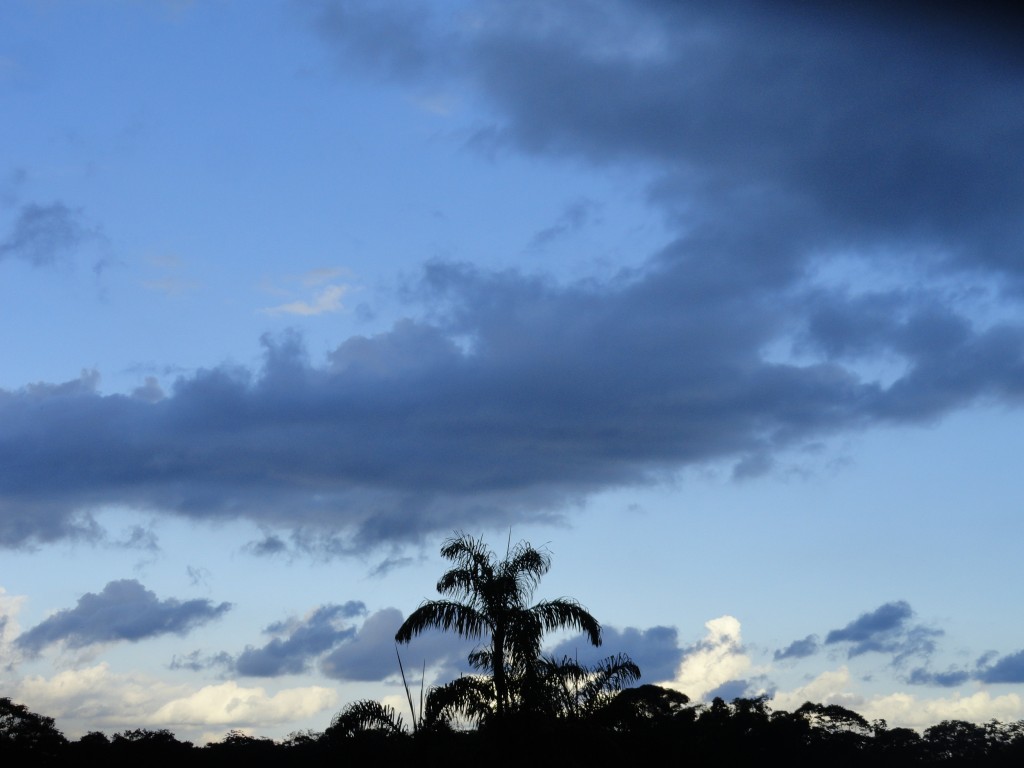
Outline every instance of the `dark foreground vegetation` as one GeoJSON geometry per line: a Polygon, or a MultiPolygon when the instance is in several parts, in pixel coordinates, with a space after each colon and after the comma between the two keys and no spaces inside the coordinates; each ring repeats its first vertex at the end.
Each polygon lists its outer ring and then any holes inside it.
{"type": "Polygon", "coordinates": [[[31,712],[7,699],[0,699],[0,764],[7,766],[245,766],[355,766],[372,765],[443,766],[589,766],[638,764],[656,766],[763,764],[789,766],[1024,765],[1024,722],[978,724],[949,720],[928,728],[923,735],[905,728],[888,728],[884,722],[869,723],[856,713],[840,707],[807,703],[794,712],[770,711],[762,698],[713,701],[709,706],[681,704],[676,693],[650,685],[621,691],[598,717],[525,720],[464,730],[451,728],[400,732],[384,727],[350,731],[334,726],[321,733],[303,731],[278,742],[231,731],[222,741],[201,747],[178,740],[169,730],[126,730],[109,737],[96,731],[70,742],[53,726],[53,720],[31,712]]]}
{"type": "Polygon", "coordinates": [[[636,685],[641,671],[625,654],[612,655],[592,667],[542,654],[543,634],[554,629],[575,629],[597,646],[601,641],[601,625],[575,600],[562,598],[531,603],[533,591],[550,566],[548,554],[522,542],[499,559],[482,541],[462,535],[446,541],[441,553],[454,565],[437,583],[442,600],[427,601],[409,616],[395,637],[402,644],[430,628],[452,631],[480,642],[468,659],[475,673],[414,694],[406,685],[411,720],[408,727],[398,711],[370,699],[352,703],[336,715],[325,732],[298,732],[279,742],[232,731],[222,741],[199,747],[178,740],[171,731],[139,729],[107,735],[96,731],[69,742],[47,717],[0,697],[0,766],[161,766],[180,765],[309,766],[367,765],[522,766],[679,765],[760,763],[787,766],[1024,765],[1024,722],[979,724],[948,720],[919,732],[868,720],[843,706],[806,703],[794,712],[770,710],[765,696],[693,705],[683,693],[654,685],[636,685]]]}

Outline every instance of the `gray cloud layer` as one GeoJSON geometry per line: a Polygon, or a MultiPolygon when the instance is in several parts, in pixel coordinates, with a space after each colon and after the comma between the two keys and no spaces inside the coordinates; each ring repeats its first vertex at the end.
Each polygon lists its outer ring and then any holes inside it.
{"type": "Polygon", "coordinates": [[[326,605],[319,608],[309,617],[303,621],[278,622],[267,627],[264,631],[268,634],[277,635],[261,647],[248,647],[235,659],[234,667],[238,673],[246,676],[271,677],[286,674],[299,674],[307,669],[309,661],[355,635],[355,629],[342,620],[365,614],[364,603],[351,601],[343,605],[326,605]]]}
{"type": "Polygon", "coordinates": [[[215,604],[205,599],[182,601],[172,598],[161,600],[136,580],[121,580],[108,583],[100,593],[85,593],[74,608],[60,611],[19,636],[16,641],[16,646],[35,654],[47,646],[61,641],[71,648],[80,648],[99,643],[121,641],[135,641],[170,633],[184,635],[192,629],[219,617],[232,608],[230,603],[215,604]]]}
{"type": "Polygon", "coordinates": [[[1024,109],[1021,55],[983,18],[961,29],[946,15],[918,16],[907,10],[832,13],[799,5],[619,2],[480,4],[473,24],[431,13],[435,6],[319,3],[316,27],[333,51],[401,84],[425,81],[463,88],[487,104],[495,123],[481,127],[474,145],[596,164],[618,163],[648,174],[651,213],[672,222],[678,237],[638,268],[601,283],[560,284],[541,277],[440,262],[426,266],[417,296],[431,321],[405,320],[378,336],[345,339],[323,364],[310,364],[296,339],[269,340],[261,371],[223,367],[182,378],[165,399],[99,395],[87,380],[0,393],[0,545],[15,546],[90,532],[88,510],[116,503],[199,518],[244,517],[293,530],[332,551],[543,515],[609,487],[652,482],[689,465],[724,459],[735,461],[738,474],[766,470],[779,451],[848,430],[934,419],[982,400],[1019,405],[1024,389],[1024,327],[1018,321],[1022,271],[1020,222],[1024,206],[1024,109]]]}

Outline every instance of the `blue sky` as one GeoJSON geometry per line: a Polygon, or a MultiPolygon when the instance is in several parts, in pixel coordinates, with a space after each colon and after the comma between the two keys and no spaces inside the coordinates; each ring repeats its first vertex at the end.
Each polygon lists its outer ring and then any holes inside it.
{"type": "MultiPolygon", "coordinates": [[[[555,562],[537,596],[574,595],[606,625],[602,655],[628,650],[651,681],[676,686],[694,698],[766,694],[787,710],[810,698],[917,728],[945,719],[1024,719],[1024,626],[1016,609],[1024,375],[1022,216],[1024,212],[1024,64],[1009,20],[940,3],[925,15],[911,3],[808,9],[797,3],[523,2],[322,2],[8,2],[0,8],[0,294],[6,332],[0,335],[0,675],[5,693],[56,719],[68,734],[159,726],[200,742],[237,727],[268,736],[324,726],[345,702],[369,696],[402,703],[391,637],[445,569],[437,549],[452,531],[548,546],[555,562]]],[[[465,643],[428,636],[406,650],[407,665],[439,681],[464,669],[465,643]]],[[[586,654],[577,637],[557,636],[550,650],[586,654]]]]}

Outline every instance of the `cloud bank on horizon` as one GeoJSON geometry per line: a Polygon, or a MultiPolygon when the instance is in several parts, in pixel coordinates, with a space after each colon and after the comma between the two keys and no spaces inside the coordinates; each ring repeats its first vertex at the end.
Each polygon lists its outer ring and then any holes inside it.
{"type": "MultiPolygon", "coordinates": [[[[555,162],[629,167],[647,172],[649,205],[676,233],[662,250],[608,278],[576,281],[441,261],[429,263],[409,292],[411,316],[372,336],[350,336],[321,361],[311,361],[299,336],[265,337],[265,360],[259,370],[226,365],[181,376],[166,393],[151,382],[133,395],[101,393],[95,372],[65,383],[35,383],[0,393],[0,545],[17,548],[73,537],[98,537],[90,511],[117,505],[202,519],[245,518],[294,533],[293,543],[330,552],[421,538],[435,532],[541,518],[601,490],[658,481],[684,468],[713,461],[732,461],[737,477],[769,471],[779,453],[850,431],[933,420],[980,402],[1019,406],[1024,389],[1022,214],[1024,210],[1024,102],[1017,98],[1024,60],[992,19],[914,14],[905,6],[857,11],[745,4],[741,14],[712,3],[483,3],[463,7],[320,2],[307,8],[309,22],[340,61],[400,87],[458,91],[486,106],[492,116],[468,142],[476,151],[525,153],[555,162]]],[[[0,255],[47,269],[90,233],[78,211],[58,202],[23,204],[0,240],[0,255]]],[[[594,206],[582,201],[535,243],[585,223],[594,206]]],[[[309,313],[335,308],[338,290],[313,302],[280,305],[276,310],[309,313]]]]}

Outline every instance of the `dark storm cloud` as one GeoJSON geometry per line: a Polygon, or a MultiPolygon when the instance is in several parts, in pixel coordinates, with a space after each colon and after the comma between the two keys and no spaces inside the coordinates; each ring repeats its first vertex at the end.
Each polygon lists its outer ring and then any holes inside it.
{"type": "Polygon", "coordinates": [[[247,647],[235,660],[234,669],[243,676],[272,677],[287,674],[298,674],[306,671],[311,661],[339,644],[355,635],[355,629],[345,621],[366,612],[364,603],[351,601],[342,605],[329,605],[321,606],[305,619],[274,623],[265,629],[265,634],[277,635],[261,647],[247,647]]]}
{"type": "Polygon", "coordinates": [[[16,641],[17,646],[35,654],[50,644],[63,641],[69,648],[80,648],[99,643],[119,641],[136,641],[169,633],[182,635],[194,628],[219,617],[232,608],[230,603],[214,604],[210,601],[200,599],[185,601],[170,598],[162,600],[134,579],[109,582],[101,593],[87,593],[80,598],[75,608],[60,611],[19,636],[16,641]]]}
{"type": "Polygon", "coordinates": [[[42,205],[32,203],[21,206],[7,236],[0,243],[0,261],[9,258],[15,258],[27,261],[35,266],[49,265],[66,257],[79,245],[94,234],[84,223],[81,213],[61,203],[42,205]]]}
{"type": "MultiPolygon", "coordinates": [[[[322,659],[319,664],[320,672],[333,679],[356,681],[379,681],[399,674],[394,637],[403,620],[401,611],[389,607],[370,615],[355,634],[322,659]]],[[[398,647],[408,678],[417,677],[423,666],[434,670],[440,679],[444,679],[469,671],[466,659],[477,643],[453,637],[449,634],[432,631],[419,636],[408,644],[398,647]]]]}
{"type": "MultiPolygon", "coordinates": [[[[372,3],[322,2],[320,29],[340,53],[392,76],[468,79],[499,117],[483,133],[504,144],[540,154],[574,155],[603,164],[616,160],[649,164],[660,177],[658,200],[676,210],[687,208],[687,225],[761,225],[769,212],[798,259],[800,250],[830,244],[874,246],[891,238],[937,245],[953,258],[1013,271],[1021,269],[1019,222],[1024,196],[1024,154],[1020,149],[1024,111],[1020,95],[1021,55],[999,19],[967,26],[946,15],[904,4],[902,11],[832,11],[803,4],[618,2],[529,3],[477,5],[463,14],[439,13],[425,21],[421,6],[396,6],[383,14],[372,3]],[[380,34],[382,15],[402,34],[380,34]],[[389,62],[411,59],[432,65],[397,67],[389,62]]],[[[756,242],[749,242],[748,258],[758,258],[756,242]]]]}
{"type": "Polygon", "coordinates": [[[774,660],[778,661],[788,659],[798,659],[807,657],[816,653],[819,649],[820,645],[817,635],[809,635],[801,640],[796,640],[784,649],[776,650],[773,656],[774,660]]]}
{"type": "MultiPolygon", "coordinates": [[[[1,542],[12,547],[89,531],[88,510],[108,504],[164,511],[197,518],[241,518],[292,529],[296,550],[329,554],[461,528],[510,524],[610,487],[652,482],[681,467],[719,459],[751,460],[846,429],[934,417],[984,394],[1016,398],[1024,382],[1021,329],[1002,326],[975,332],[947,312],[921,312],[903,321],[903,374],[886,387],[837,362],[776,363],[763,360],[761,351],[784,321],[777,308],[750,295],[736,300],[703,294],[668,267],[598,286],[558,286],[514,273],[487,274],[462,266],[434,264],[426,272],[422,293],[440,308],[433,324],[405,320],[379,336],[349,338],[320,366],[310,364],[297,338],[266,339],[266,359],[260,372],[222,367],[177,380],[168,397],[158,400],[96,393],[94,379],[0,392],[1,542]],[[929,339],[941,331],[950,340],[929,346],[929,339]]],[[[281,538],[272,533],[253,549],[265,553],[281,549],[281,538]]]]}
{"type": "Polygon", "coordinates": [[[826,636],[824,645],[849,644],[848,654],[850,658],[870,652],[891,654],[897,664],[912,656],[929,656],[935,651],[935,639],[943,635],[943,631],[920,624],[911,624],[914,613],[910,605],[905,600],[885,604],[870,612],[863,614],[842,628],[830,631],[826,636]]]}
{"type": "Polygon", "coordinates": [[[309,361],[296,338],[269,339],[262,369],[216,368],[181,377],[170,390],[148,385],[134,397],[98,394],[92,379],[0,393],[0,542],[8,547],[96,533],[88,511],[110,504],[164,511],[199,519],[246,517],[269,529],[257,552],[283,551],[278,529],[289,529],[295,550],[330,555],[451,530],[542,519],[601,490],[658,481],[687,466],[726,459],[739,478],[771,470],[780,453],[850,430],[932,420],[981,401],[1019,405],[1024,394],[1024,329],[1019,322],[1024,206],[1024,108],[1021,54],[985,19],[961,29],[947,15],[873,10],[834,12],[806,4],[603,2],[478,4],[455,14],[427,4],[316,3],[318,29],[349,65],[358,60],[400,84],[415,80],[470,90],[494,118],[479,133],[500,150],[628,168],[648,179],[651,214],[675,227],[675,239],[610,280],[563,283],[511,271],[487,273],[462,264],[431,263],[413,296],[414,316],[373,337],[349,337],[323,361],[309,361]]]}
{"type": "Polygon", "coordinates": [[[610,655],[625,653],[639,666],[642,676],[639,683],[657,683],[674,679],[684,655],[684,650],[678,645],[678,630],[673,627],[659,626],[643,629],[628,627],[621,630],[607,626],[602,628],[603,644],[595,649],[582,634],[569,638],[559,643],[547,653],[558,659],[568,656],[586,665],[592,665],[610,655]]]}

